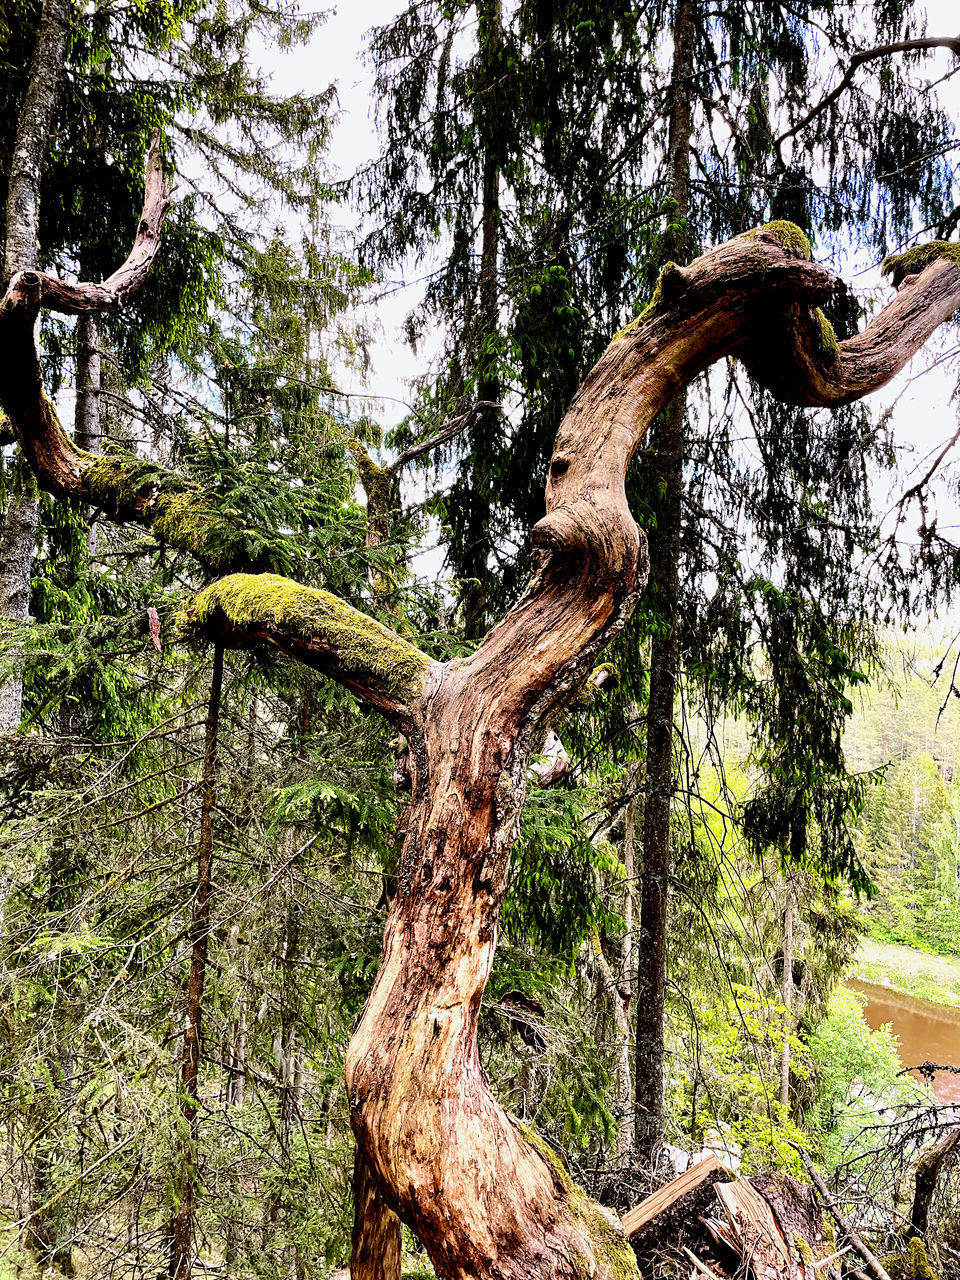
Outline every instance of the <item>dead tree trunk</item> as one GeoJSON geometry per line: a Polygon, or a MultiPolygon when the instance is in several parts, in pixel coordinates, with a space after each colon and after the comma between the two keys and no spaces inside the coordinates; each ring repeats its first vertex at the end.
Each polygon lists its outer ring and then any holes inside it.
{"type": "MultiPolygon", "coordinates": [[[[387,921],[380,970],[347,1053],[346,1078],[353,1131],[384,1204],[421,1237],[441,1280],[614,1280],[638,1274],[618,1220],[578,1190],[554,1154],[498,1105],[477,1056],[477,1019],[495,948],[499,915],[530,762],[550,724],[588,678],[594,660],[631,612],[646,574],[644,543],[624,497],[625,470],[652,421],[692,378],[725,355],[736,354],[762,383],[793,404],[833,405],[857,399],[887,382],[960,305],[960,267],[955,246],[936,246],[891,264],[904,286],[863,333],[839,344],[818,307],[837,287],[833,275],[810,262],[805,237],[790,223],[772,223],[720,246],[683,268],[666,266],[649,307],[612,342],[577,394],[558,431],[546,497],[546,515],[532,531],[539,564],[524,598],[466,658],[438,664],[405,639],[324,591],[301,586],[272,574],[235,573],[202,590],[183,613],[184,632],[238,647],[271,646],[342,682],[384,715],[409,743],[411,793],[396,891],[387,921]]],[[[81,455],[62,432],[41,386],[33,328],[41,304],[75,312],[111,305],[146,274],[166,202],[155,159],[150,162],[145,209],[132,258],[103,285],[68,285],[31,272],[14,278],[0,307],[0,337],[10,357],[0,369],[0,397],[28,460],[49,492],[97,502],[110,518],[140,523],[216,572],[243,563],[245,543],[210,496],[133,458],[81,455]]]]}
{"type": "Polygon", "coordinates": [[[930,1209],[937,1184],[944,1167],[960,1157],[960,1129],[955,1129],[938,1140],[920,1157],[915,1167],[915,1187],[911,1213],[911,1226],[914,1232],[923,1237],[927,1234],[930,1209]]]}

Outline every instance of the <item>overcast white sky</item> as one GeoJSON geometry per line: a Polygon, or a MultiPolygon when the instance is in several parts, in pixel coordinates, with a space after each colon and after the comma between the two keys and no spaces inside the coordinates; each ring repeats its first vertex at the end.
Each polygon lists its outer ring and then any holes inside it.
{"type": "MultiPolygon", "coordinates": [[[[276,83],[286,88],[315,89],[336,81],[341,108],[329,155],[332,170],[347,177],[376,153],[377,143],[372,117],[371,74],[363,59],[364,35],[372,27],[386,22],[403,7],[402,0],[354,0],[339,4],[309,46],[282,55],[277,65],[276,83]]],[[[923,474],[942,441],[950,437],[957,428],[957,408],[950,403],[955,377],[942,367],[917,377],[919,364],[928,362],[927,354],[915,360],[914,365],[878,396],[885,405],[896,401],[893,429],[897,441],[910,445],[915,475],[923,474]]],[[[340,381],[344,388],[405,399],[405,382],[418,371],[418,362],[403,342],[399,326],[420,293],[415,282],[410,280],[378,308],[379,332],[373,353],[374,369],[364,385],[349,374],[340,381]]],[[[960,12],[956,0],[928,0],[928,34],[953,36],[960,28],[960,12]]],[[[949,485],[942,483],[936,493],[941,528],[960,525],[960,503],[949,485]]],[[[866,270],[871,264],[853,259],[841,265],[841,274],[858,288],[880,286],[879,274],[866,270]]],[[[947,107],[960,121],[960,78],[959,74],[940,88],[947,107]]],[[[953,66],[952,55],[942,50],[929,58],[929,78],[936,81],[953,66]]],[[[403,408],[382,400],[378,407],[380,420],[388,424],[403,416],[403,408]]],[[[940,342],[940,351],[957,344],[955,331],[940,342]]],[[[353,215],[344,210],[343,221],[350,225],[353,215]]],[[[909,474],[901,482],[909,485],[909,474]]]]}

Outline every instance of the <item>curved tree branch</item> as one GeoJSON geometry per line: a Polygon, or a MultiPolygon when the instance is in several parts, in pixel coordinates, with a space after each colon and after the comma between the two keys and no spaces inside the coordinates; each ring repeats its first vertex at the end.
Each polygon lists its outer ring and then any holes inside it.
{"type": "MultiPolygon", "coordinates": [[[[612,342],[579,391],[559,428],[546,497],[547,513],[532,533],[540,564],[524,598],[468,657],[437,665],[400,637],[329,595],[270,576],[236,575],[203,590],[187,610],[186,629],[236,645],[266,643],[328,673],[368,698],[408,736],[411,792],[397,889],[388,918],[381,967],[347,1054],[346,1074],[352,1121],[359,1147],[386,1204],[421,1236],[441,1280],[624,1279],[637,1273],[635,1260],[615,1218],[583,1195],[550,1150],[506,1114],[493,1097],[477,1052],[477,1019],[491,964],[530,762],[553,718],[581,689],[596,656],[628,618],[646,574],[645,543],[625,500],[625,471],[653,418],[694,376],[725,355],[738,354],[774,393],[807,404],[843,403],[884,384],[960,304],[960,270],[949,246],[934,249],[938,259],[907,278],[897,297],[860,336],[839,344],[817,308],[838,287],[831,273],[809,261],[805,237],[789,223],[774,223],[718,247],[683,269],[667,264],[649,307],[612,342]]],[[[209,567],[215,562],[198,513],[217,520],[210,499],[137,459],[90,461],[67,440],[41,390],[35,346],[22,317],[38,306],[45,286],[35,277],[20,284],[36,301],[8,297],[0,308],[0,332],[21,344],[0,385],[4,405],[43,487],[98,503],[116,519],[135,520],[191,551],[209,567]]],[[[230,543],[230,528],[224,524],[212,543],[230,543]]]]}
{"type": "Polygon", "coordinates": [[[234,574],[215,583],[193,597],[177,621],[184,635],[213,639],[227,647],[250,648],[261,643],[285,653],[335,679],[368,700],[408,737],[415,729],[414,710],[421,698],[431,669],[440,667],[410,642],[327,591],[302,586],[274,574],[234,574]]]}

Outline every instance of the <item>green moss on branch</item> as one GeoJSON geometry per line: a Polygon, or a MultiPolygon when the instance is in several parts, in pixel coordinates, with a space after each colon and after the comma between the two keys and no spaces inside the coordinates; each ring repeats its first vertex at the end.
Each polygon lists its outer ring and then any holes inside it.
{"type": "Polygon", "coordinates": [[[933,241],[926,244],[914,246],[902,253],[888,256],[881,265],[881,273],[890,276],[893,287],[898,287],[907,276],[917,274],[930,264],[940,259],[947,259],[960,268],[960,242],[933,241]]]}
{"type": "Polygon", "coordinates": [[[774,220],[763,225],[758,230],[766,233],[774,238],[782,247],[795,256],[808,260],[812,258],[812,252],[810,240],[801,228],[795,223],[785,220],[774,220]]]}
{"type": "Polygon", "coordinates": [[[218,581],[195,596],[177,622],[186,637],[264,629],[279,647],[301,648],[321,659],[316,665],[351,676],[406,704],[421,694],[430,659],[415,646],[386,627],[326,591],[301,586],[275,574],[235,574],[218,581]]]}
{"type": "Polygon", "coordinates": [[[116,521],[134,520],[150,529],[161,542],[192,555],[213,573],[222,573],[238,567],[256,566],[263,557],[251,555],[248,535],[219,512],[209,496],[180,477],[151,462],[130,455],[117,454],[98,457],[81,472],[86,498],[116,521]]]}
{"type": "Polygon", "coordinates": [[[821,308],[816,308],[812,313],[816,327],[820,355],[829,362],[840,359],[841,351],[834,327],[821,308]]]}

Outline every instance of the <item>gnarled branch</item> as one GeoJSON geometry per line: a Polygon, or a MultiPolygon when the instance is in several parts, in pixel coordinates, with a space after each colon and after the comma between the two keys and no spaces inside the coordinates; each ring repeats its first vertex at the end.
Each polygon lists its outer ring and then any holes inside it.
{"type": "Polygon", "coordinates": [[[209,586],[192,599],[178,620],[183,634],[215,639],[228,647],[249,648],[261,643],[287,654],[332,677],[365,698],[408,736],[413,728],[414,708],[421,698],[429,671],[438,666],[412,643],[326,591],[302,586],[274,574],[234,574],[209,586]]]}

